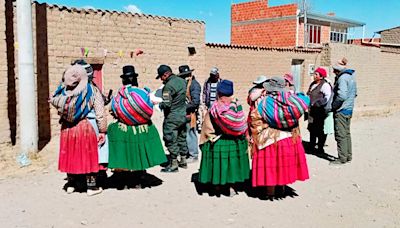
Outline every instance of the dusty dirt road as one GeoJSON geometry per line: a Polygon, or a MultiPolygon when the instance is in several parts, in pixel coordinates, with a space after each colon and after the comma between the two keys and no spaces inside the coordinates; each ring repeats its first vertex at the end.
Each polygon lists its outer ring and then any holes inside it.
{"type": "MultiPolygon", "coordinates": [[[[305,182],[299,182],[290,186],[295,192],[294,196],[272,201],[262,200],[242,192],[235,197],[199,195],[191,179],[192,175],[198,171],[199,163],[191,164],[188,170],[181,170],[175,174],[160,174],[160,167],[152,168],[149,173],[163,180],[163,185],[137,190],[122,190],[108,189],[99,195],[91,197],[79,193],[68,195],[61,189],[64,183],[64,174],[57,172],[57,138],[41,153],[41,158],[28,168],[18,169],[7,163],[4,155],[0,167],[2,171],[0,178],[0,227],[154,227],[318,227],[400,227],[400,129],[400,113],[385,117],[371,117],[354,120],[352,124],[354,162],[341,167],[328,166],[328,161],[312,155],[307,155],[311,179],[305,182]]],[[[333,136],[329,136],[326,152],[336,156],[336,148],[333,136]]],[[[308,140],[308,133],[304,131],[303,139],[308,140]]]]}

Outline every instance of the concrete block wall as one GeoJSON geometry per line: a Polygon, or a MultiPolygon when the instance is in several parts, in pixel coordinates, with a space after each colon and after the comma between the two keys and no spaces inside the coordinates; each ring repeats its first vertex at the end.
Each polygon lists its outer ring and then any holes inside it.
{"type": "Polygon", "coordinates": [[[233,4],[231,8],[231,44],[236,45],[251,45],[266,46],[283,47],[296,46],[296,18],[297,4],[292,4],[273,7],[268,7],[268,0],[257,0],[259,1],[254,1],[236,4],[233,4]]]}

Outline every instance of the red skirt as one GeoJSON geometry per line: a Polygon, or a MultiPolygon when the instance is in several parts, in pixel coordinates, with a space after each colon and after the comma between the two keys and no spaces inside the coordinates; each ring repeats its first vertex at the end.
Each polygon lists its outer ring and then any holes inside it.
{"type": "Polygon", "coordinates": [[[309,178],[309,176],[305,153],[302,143],[301,137],[298,137],[294,142],[291,137],[278,141],[278,142],[260,150],[256,149],[256,150],[253,156],[252,165],[252,183],[253,187],[262,186],[272,186],[281,185],[281,186],[293,183],[298,180],[304,181],[309,178]]]}
{"type": "Polygon", "coordinates": [[[59,166],[59,171],[64,172],[71,174],[82,174],[95,173],[99,171],[98,154],[98,145],[96,133],[91,124],[88,120],[85,119],[80,121],[77,125],[71,126],[67,126],[67,124],[63,124],[61,130],[60,143],[59,166]]]}

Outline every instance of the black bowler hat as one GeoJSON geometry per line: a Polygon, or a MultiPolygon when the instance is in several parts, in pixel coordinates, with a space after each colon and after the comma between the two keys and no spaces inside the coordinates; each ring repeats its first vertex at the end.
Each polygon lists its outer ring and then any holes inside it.
{"type": "Polygon", "coordinates": [[[126,77],[132,76],[137,77],[138,75],[135,71],[135,70],[134,66],[130,65],[127,65],[123,67],[123,74],[120,76],[121,78],[126,77]]]}
{"type": "Polygon", "coordinates": [[[183,76],[188,75],[194,71],[194,69],[189,69],[191,68],[187,65],[182,65],[180,66],[179,67],[179,72],[178,76],[183,76]]]}
{"type": "Polygon", "coordinates": [[[160,65],[157,70],[158,75],[157,75],[156,79],[158,79],[167,72],[171,72],[172,74],[172,70],[169,66],[165,65],[160,65]]]}

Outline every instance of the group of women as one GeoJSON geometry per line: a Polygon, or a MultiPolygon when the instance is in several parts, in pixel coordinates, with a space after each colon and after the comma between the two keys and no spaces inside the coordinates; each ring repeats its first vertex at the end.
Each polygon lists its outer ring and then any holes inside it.
{"type": "Polygon", "coordinates": [[[85,71],[85,65],[75,64],[67,69],[63,75],[62,82],[49,102],[57,109],[60,116],[61,130],[60,142],[59,171],[67,173],[68,179],[64,189],[69,193],[85,190],[89,196],[95,195],[102,192],[102,187],[98,180],[106,167],[106,163],[110,169],[114,170],[114,179],[118,179],[118,188],[124,188],[126,183],[121,180],[141,178],[146,169],[163,163],[167,161],[160,138],[159,134],[151,119],[153,112],[153,104],[150,98],[150,90],[146,88],[139,88],[137,79],[138,75],[133,66],[125,66],[121,75],[122,86],[111,100],[111,113],[115,120],[107,128],[106,111],[104,103],[104,97],[93,81],[93,70],[88,66],[85,71]],[[82,180],[86,175],[86,186],[82,186],[82,180]]]}
{"type": "MultiPolygon", "coordinates": [[[[251,179],[252,187],[266,187],[266,196],[273,197],[277,186],[285,186],[299,180],[303,181],[309,178],[305,154],[299,129],[298,121],[309,105],[308,97],[294,92],[286,82],[284,77],[259,77],[250,91],[248,101],[250,109],[247,119],[239,100],[234,96],[234,86],[232,81],[222,80],[217,87],[217,100],[209,109],[205,115],[200,140],[200,148],[202,152],[198,182],[213,185],[218,192],[227,189],[232,196],[236,194],[235,184],[251,179]],[[253,161],[250,168],[250,156],[253,161]]],[[[50,102],[59,111],[61,127],[59,171],[67,173],[68,179],[65,189],[69,193],[77,191],[79,179],[86,177],[87,194],[91,196],[102,192],[102,188],[96,181],[97,173],[104,171],[102,150],[106,147],[108,151],[108,168],[114,171],[114,176],[129,178],[140,177],[149,168],[163,163],[167,161],[158,132],[151,120],[154,102],[149,89],[139,87],[137,79],[138,75],[133,66],[125,66],[121,75],[122,86],[111,100],[111,112],[114,120],[107,128],[105,101],[100,91],[93,81],[92,70],[76,63],[66,70],[61,83],[50,102]]]]}

